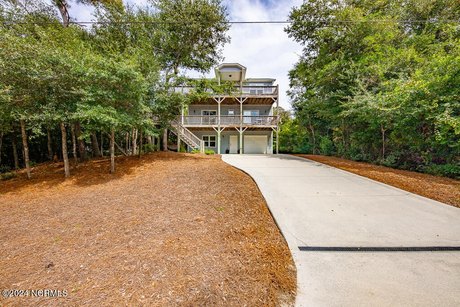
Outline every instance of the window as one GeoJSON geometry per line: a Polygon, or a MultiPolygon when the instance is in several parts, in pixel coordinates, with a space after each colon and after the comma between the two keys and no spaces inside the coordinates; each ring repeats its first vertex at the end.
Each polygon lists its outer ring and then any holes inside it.
{"type": "Polygon", "coordinates": [[[217,123],[217,111],[213,110],[202,110],[202,124],[207,125],[213,125],[217,123]]]}
{"type": "Polygon", "coordinates": [[[230,116],[234,116],[235,114],[234,110],[233,109],[229,109],[228,111],[228,115],[230,116]]]}
{"type": "Polygon", "coordinates": [[[213,110],[202,110],[202,115],[205,116],[215,116],[217,115],[217,111],[213,110]]]}
{"type": "Polygon", "coordinates": [[[216,136],[208,135],[204,135],[206,136],[202,136],[202,140],[204,141],[204,146],[207,147],[211,147],[215,148],[216,146],[216,136]]]}

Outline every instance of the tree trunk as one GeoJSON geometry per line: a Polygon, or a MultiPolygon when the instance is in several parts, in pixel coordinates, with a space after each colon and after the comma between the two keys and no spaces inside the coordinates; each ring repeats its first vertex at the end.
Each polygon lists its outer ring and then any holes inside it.
{"type": "Polygon", "coordinates": [[[2,156],[2,152],[3,138],[4,134],[3,129],[0,133],[0,166],[1,164],[2,156]]]}
{"type": "Polygon", "coordinates": [[[110,173],[115,173],[115,132],[114,128],[111,129],[110,140],[110,173]]]}
{"type": "Polygon", "coordinates": [[[17,145],[16,136],[13,131],[12,140],[13,157],[14,159],[14,166],[16,170],[19,169],[19,160],[17,150],[17,145]]]}
{"type": "Polygon", "coordinates": [[[51,162],[53,159],[53,154],[52,145],[51,132],[49,126],[47,129],[47,144],[48,154],[48,158],[51,162]]]}
{"type": "Polygon", "coordinates": [[[100,153],[97,137],[95,132],[94,132],[92,133],[91,134],[91,139],[93,154],[93,156],[97,157],[101,157],[101,151],[100,153]]]}
{"type": "Polygon", "coordinates": [[[78,163],[77,152],[77,146],[75,130],[75,125],[73,124],[71,124],[71,129],[72,147],[72,152],[74,159],[74,166],[76,167],[78,163]]]}
{"type": "Polygon", "coordinates": [[[103,137],[104,133],[105,132],[101,131],[100,146],[101,149],[100,150],[101,157],[104,157],[104,153],[103,142],[103,137]]]}
{"type": "Polygon", "coordinates": [[[142,127],[139,132],[139,142],[140,144],[138,154],[139,154],[139,158],[140,158],[142,154],[143,140],[143,134],[142,127]]]}
{"type": "Polygon", "coordinates": [[[138,130],[134,128],[132,130],[132,155],[136,155],[137,153],[137,144],[138,130]]]}
{"type": "Polygon", "coordinates": [[[20,120],[21,130],[23,147],[24,151],[24,159],[27,175],[28,179],[32,178],[31,177],[31,172],[30,165],[29,156],[28,139],[25,126],[25,122],[24,120],[20,120]]]}
{"type": "Polygon", "coordinates": [[[316,154],[316,140],[315,131],[313,126],[310,120],[309,125],[309,127],[312,134],[313,144],[313,154],[316,154]]]}
{"type": "Polygon", "coordinates": [[[64,164],[65,178],[66,178],[70,177],[70,170],[68,157],[67,146],[67,135],[66,128],[64,122],[61,122],[60,125],[61,134],[62,146],[62,152],[64,164]]]}
{"type": "Polygon", "coordinates": [[[79,122],[76,122],[75,125],[75,131],[78,145],[78,149],[80,156],[81,161],[83,161],[87,160],[86,147],[84,140],[81,139],[81,127],[79,122]]]}
{"type": "Polygon", "coordinates": [[[70,17],[67,9],[67,5],[66,0],[57,0],[55,2],[61,15],[64,27],[68,27],[70,23],[70,17]]]}
{"type": "Polygon", "coordinates": [[[163,132],[163,151],[168,151],[168,129],[165,128],[163,132]]]}
{"type": "Polygon", "coordinates": [[[146,138],[147,138],[147,141],[149,145],[153,145],[153,143],[152,136],[148,135],[146,138]]]}
{"type": "Polygon", "coordinates": [[[382,159],[385,159],[385,134],[386,130],[384,129],[383,125],[381,125],[381,129],[382,143],[382,159]]]}
{"type": "Polygon", "coordinates": [[[128,153],[129,153],[129,134],[130,133],[126,132],[125,139],[125,152],[128,153]]]}

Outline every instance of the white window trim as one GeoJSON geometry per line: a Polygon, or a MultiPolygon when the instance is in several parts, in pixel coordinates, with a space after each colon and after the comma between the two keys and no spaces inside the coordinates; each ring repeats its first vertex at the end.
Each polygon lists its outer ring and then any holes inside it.
{"type": "Polygon", "coordinates": [[[217,146],[217,136],[215,135],[202,135],[202,139],[205,145],[205,147],[212,148],[216,148],[217,146]],[[211,143],[210,137],[214,137],[215,138],[213,142],[215,143],[215,146],[211,146],[206,146],[206,142],[210,145],[211,143]],[[207,137],[208,139],[208,141],[206,141],[204,138],[207,137]]]}
{"type": "Polygon", "coordinates": [[[204,116],[217,116],[217,111],[218,110],[201,110],[201,115],[204,116]],[[204,112],[215,112],[216,114],[214,115],[204,115],[204,112]]]}

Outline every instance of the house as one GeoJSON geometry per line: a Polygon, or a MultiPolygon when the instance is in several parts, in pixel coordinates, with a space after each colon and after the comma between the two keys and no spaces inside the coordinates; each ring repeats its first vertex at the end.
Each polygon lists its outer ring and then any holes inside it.
{"type": "MultiPolygon", "coordinates": [[[[279,100],[279,89],[275,79],[267,78],[246,78],[247,68],[237,63],[225,63],[215,68],[216,79],[219,84],[224,82],[233,84],[235,90],[230,94],[224,94],[210,93],[209,98],[191,103],[182,113],[175,126],[176,132],[189,147],[204,150],[212,150],[219,154],[272,154],[278,151],[278,117],[276,113],[279,100]]],[[[182,93],[191,89],[181,88],[182,93]]]]}

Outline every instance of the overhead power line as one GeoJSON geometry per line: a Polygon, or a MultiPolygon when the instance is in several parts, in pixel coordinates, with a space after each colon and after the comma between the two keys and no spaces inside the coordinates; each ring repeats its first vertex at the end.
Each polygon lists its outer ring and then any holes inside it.
{"type": "MultiPolygon", "coordinates": [[[[380,19],[375,19],[371,20],[334,20],[321,22],[313,21],[302,21],[308,23],[323,23],[327,25],[341,24],[356,23],[392,23],[415,24],[445,24],[449,23],[460,24],[460,20],[402,20],[380,19]]],[[[70,21],[71,24],[79,25],[106,24],[177,24],[190,23],[190,20],[185,20],[181,21],[168,22],[162,21],[70,21]]],[[[230,24],[291,24],[291,21],[276,20],[272,21],[228,21],[223,23],[230,24]]],[[[3,22],[3,24],[52,24],[52,22],[19,22],[3,22]]]]}

